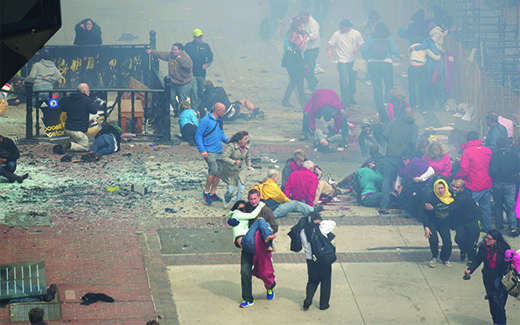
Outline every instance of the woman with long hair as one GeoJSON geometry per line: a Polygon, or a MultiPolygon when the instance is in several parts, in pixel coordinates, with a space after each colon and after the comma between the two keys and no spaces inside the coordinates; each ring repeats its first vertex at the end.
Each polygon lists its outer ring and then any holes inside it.
{"type": "Polygon", "coordinates": [[[288,31],[284,41],[284,51],[282,57],[282,66],[286,68],[290,78],[290,81],[286,89],[284,97],[282,102],[282,106],[287,107],[294,107],[289,101],[290,98],[295,88],[297,89],[299,99],[301,106],[305,105],[304,90],[305,65],[302,52],[305,48],[305,44],[309,36],[303,32],[303,25],[299,19],[293,18],[291,21],[291,25],[289,31],[288,31]]]}
{"type": "Polygon", "coordinates": [[[247,170],[251,168],[251,159],[249,147],[248,131],[239,131],[232,136],[226,150],[222,156],[222,160],[224,165],[218,175],[221,180],[228,184],[227,191],[225,195],[225,205],[230,203],[236,187],[237,187],[237,194],[235,202],[241,200],[244,189],[244,186],[247,174],[247,170]]]}
{"type": "Polygon", "coordinates": [[[505,308],[508,294],[505,291],[500,281],[507,268],[507,264],[504,260],[506,250],[510,249],[510,245],[505,240],[499,230],[493,229],[486,233],[482,243],[480,244],[475,262],[470,264],[464,274],[472,274],[483,262],[482,276],[492,319],[494,324],[506,324],[507,320],[505,308]]]}
{"type": "Polygon", "coordinates": [[[369,35],[361,50],[363,56],[367,61],[367,69],[370,76],[373,87],[373,94],[376,107],[378,111],[381,122],[388,122],[389,119],[384,108],[384,98],[389,98],[389,92],[393,87],[393,66],[392,57],[404,57],[397,49],[387,25],[383,23],[379,23],[375,28],[373,33],[369,35]],[[383,93],[383,81],[385,89],[383,93]]]}
{"type": "Polygon", "coordinates": [[[446,179],[450,179],[452,166],[450,157],[440,142],[436,140],[432,140],[427,147],[424,155],[422,159],[427,162],[429,166],[433,168],[435,172],[435,175],[442,175],[446,179]]]}

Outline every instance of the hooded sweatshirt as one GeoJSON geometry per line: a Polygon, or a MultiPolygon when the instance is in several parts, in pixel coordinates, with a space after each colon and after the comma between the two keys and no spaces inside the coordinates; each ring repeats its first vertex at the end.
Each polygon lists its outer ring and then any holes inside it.
{"type": "Polygon", "coordinates": [[[43,59],[35,63],[31,69],[30,74],[27,78],[25,82],[32,82],[36,86],[51,86],[62,78],[62,76],[60,72],[52,61],[43,59]],[[42,78],[45,77],[45,79],[42,78]]]}
{"type": "Polygon", "coordinates": [[[489,168],[492,152],[490,148],[483,146],[482,141],[477,139],[468,142],[461,145],[463,152],[459,170],[454,179],[463,179],[466,183],[466,187],[474,191],[479,191],[488,189],[492,187],[492,181],[489,175],[489,168]]]}
{"type": "Polygon", "coordinates": [[[413,117],[407,114],[403,114],[402,116],[391,121],[390,122],[384,132],[384,136],[388,141],[386,152],[386,156],[400,157],[403,151],[407,149],[415,151],[416,142],[418,137],[418,128],[413,117]]]}

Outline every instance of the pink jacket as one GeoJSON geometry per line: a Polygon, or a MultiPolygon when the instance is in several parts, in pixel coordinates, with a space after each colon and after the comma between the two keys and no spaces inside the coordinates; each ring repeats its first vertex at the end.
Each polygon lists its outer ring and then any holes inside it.
{"type": "Polygon", "coordinates": [[[285,195],[292,200],[301,201],[305,201],[308,205],[312,206],[315,199],[317,187],[318,187],[319,180],[316,174],[305,168],[303,168],[300,170],[293,171],[289,177],[285,185],[284,190],[285,195]]]}
{"type": "Polygon", "coordinates": [[[308,117],[309,127],[313,133],[316,129],[316,116],[322,107],[326,105],[330,105],[334,107],[336,111],[332,118],[333,118],[334,122],[334,132],[340,132],[342,121],[341,109],[346,109],[336,93],[332,90],[325,89],[321,89],[314,92],[309,102],[305,105],[304,112],[308,112],[308,117]]]}
{"type": "Polygon", "coordinates": [[[443,175],[447,180],[451,175],[452,166],[450,156],[446,154],[438,160],[434,160],[429,157],[425,155],[423,156],[423,160],[427,162],[429,166],[433,168],[435,172],[436,175],[440,174],[443,175]]]}
{"type": "Polygon", "coordinates": [[[482,145],[482,141],[477,139],[468,142],[461,145],[463,152],[460,165],[460,169],[454,179],[463,179],[466,183],[466,187],[474,191],[479,191],[488,189],[492,187],[492,181],[489,175],[489,165],[492,155],[491,149],[482,145]]]}

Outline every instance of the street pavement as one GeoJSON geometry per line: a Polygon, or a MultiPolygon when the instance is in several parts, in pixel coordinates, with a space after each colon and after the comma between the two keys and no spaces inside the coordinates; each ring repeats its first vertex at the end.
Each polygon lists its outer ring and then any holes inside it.
{"type": "MultiPolygon", "coordinates": [[[[303,252],[290,253],[288,231],[300,216],[292,214],[279,220],[280,228],[273,255],[277,285],[274,300],[267,302],[262,282],[253,278],[254,306],[241,310],[239,250],[233,247],[231,229],[224,223],[226,210],[221,204],[204,207],[198,190],[166,201],[169,189],[161,179],[148,197],[133,195],[110,197],[104,190],[133,173],[137,182],[141,175],[162,177],[157,168],[200,165],[201,161],[194,149],[184,145],[168,148],[136,143],[135,146],[124,145],[123,151],[133,157],[106,157],[102,164],[62,167],[49,153],[30,145],[21,147],[42,162],[31,170],[60,180],[60,172],[76,179],[89,175],[97,179],[99,188],[92,188],[90,179],[78,191],[84,196],[71,198],[70,204],[56,204],[61,198],[50,198],[38,204],[51,216],[51,226],[16,226],[0,225],[1,263],[45,259],[48,280],[57,283],[63,319],[49,324],[142,324],[156,316],[161,324],[263,324],[267,323],[294,324],[492,324],[479,269],[468,282],[462,279],[464,264],[459,261],[458,248],[454,246],[451,268],[440,265],[432,269],[426,264],[431,255],[419,221],[402,214],[378,215],[376,210],[360,207],[348,195],[340,196],[340,201],[325,205],[323,216],[336,221],[338,260],[333,266],[331,308],[323,312],[317,308],[318,290],[313,306],[306,312],[301,307],[305,292],[306,266],[303,252]],[[87,292],[103,292],[117,299],[114,304],[98,303],[88,306],[81,306],[78,299],[87,292]],[[163,212],[166,203],[192,212],[168,215],[163,212]]],[[[258,25],[265,12],[253,1],[199,1],[175,0],[132,1],[62,1],[63,27],[48,44],[72,44],[74,24],[88,15],[102,27],[104,44],[121,44],[117,40],[122,33],[132,33],[138,37],[137,43],[147,43],[149,30],[158,31],[158,49],[169,49],[174,41],[189,42],[192,29],[201,28],[216,57],[208,75],[223,82],[225,89],[235,98],[246,96],[263,109],[268,117],[266,121],[225,125],[228,135],[247,126],[255,142],[253,155],[278,159],[276,163],[262,163],[262,175],[275,164],[282,165],[295,148],[305,148],[309,156],[338,180],[356,170],[361,160],[354,130],[348,150],[326,155],[313,152],[308,143],[289,142],[300,135],[299,123],[300,113],[282,109],[280,102],[288,79],[285,72],[279,65],[283,34],[288,25],[287,21],[273,42],[258,40],[258,25]]],[[[336,6],[323,29],[321,54],[318,61],[326,72],[319,75],[321,87],[339,91],[335,63],[325,57],[325,43],[339,21],[347,15],[357,25],[365,18],[359,1],[336,1],[336,6]]],[[[473,123],[461,121],[440,109],[425,115],[418,113],[416,119],[421,128],[449,126],[465,129],[476,129],[473,123]]],[[[375,114],[371,88],[359,80],[357,99],[359,104],[350,109],[351,121],[356,124],[363,116],[375,114]]],[[[0,184],[0,194],[7,197],[17,191],[28,193],[15,201],[31,205],[31,191],[48,189],[43,179],[37,179],[26,186],[0,184]]],[[[507,307],[509,324],[520,324],[520,302],[510,297],[507,307]]],[[[396,83],[402,87],[407,82],[399,77],[406,69],[404,60],[396,68],[396,83]]],[[[8,306],[0,309],[0,324],[9,324],[8,306]]],[[[438,130],[439,139],[448,146],[447,131],[438,130]]],[[[512,247],[520,248],[520,239],[507,238],[512,247]]],[[[67,187],[78,185],[68,181],[62,183],[65,196],[67,187]]],[[[291,2],[289,13],[295,13],[297,4],[291,2]]]]}

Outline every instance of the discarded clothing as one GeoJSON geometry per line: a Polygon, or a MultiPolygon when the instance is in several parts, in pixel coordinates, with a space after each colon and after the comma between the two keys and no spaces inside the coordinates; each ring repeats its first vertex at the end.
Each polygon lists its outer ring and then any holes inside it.
{"type": "Polygon", "coordinates": [[[88,293],[81,297],[82,302],[81,305],[89,305],[97,302],[98,301],[107,302],[111,303],[115,301],[113,298],[103,293],[88,293]]]}

